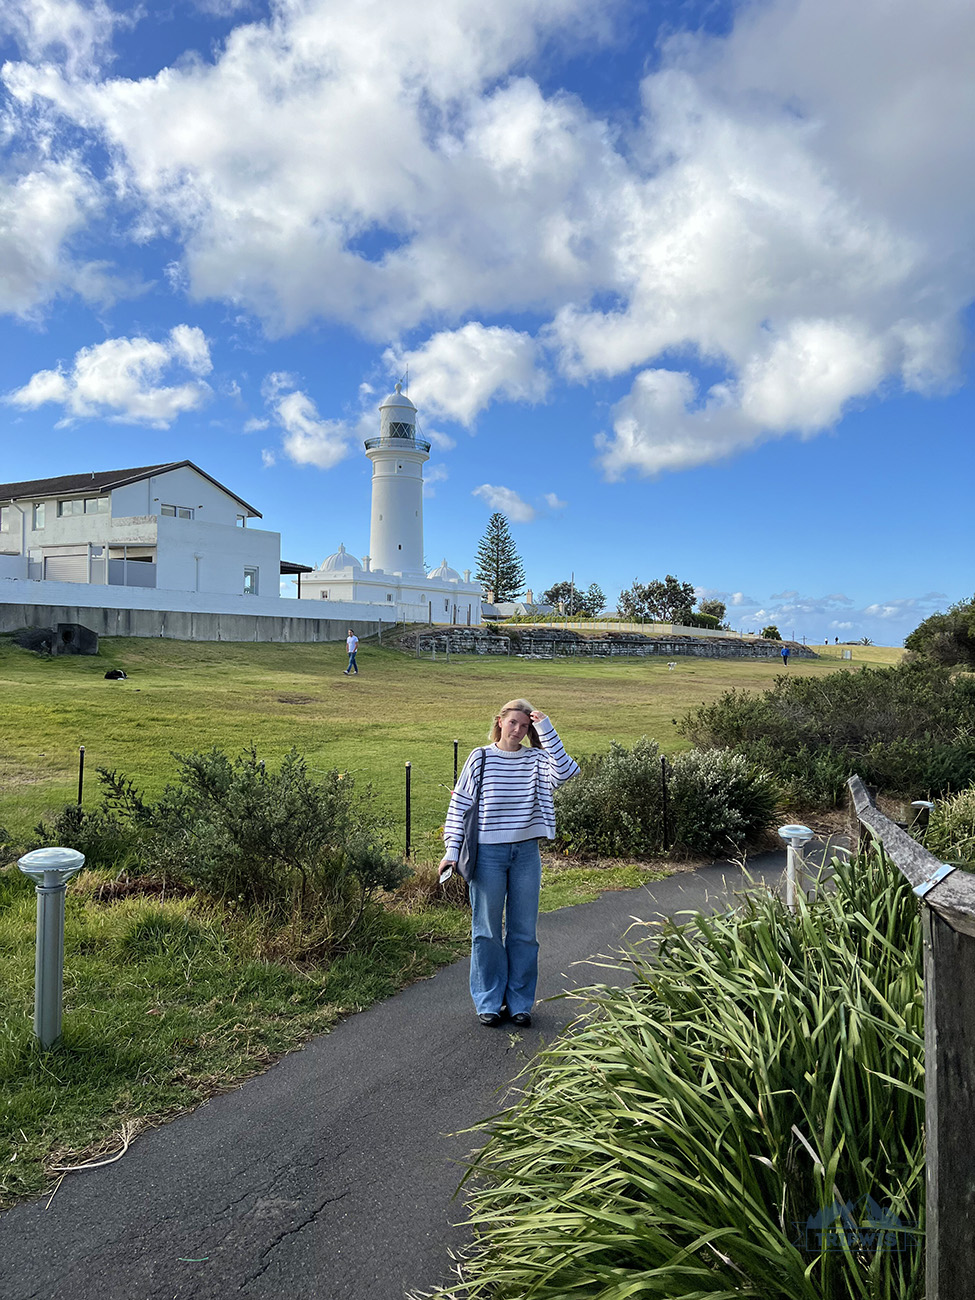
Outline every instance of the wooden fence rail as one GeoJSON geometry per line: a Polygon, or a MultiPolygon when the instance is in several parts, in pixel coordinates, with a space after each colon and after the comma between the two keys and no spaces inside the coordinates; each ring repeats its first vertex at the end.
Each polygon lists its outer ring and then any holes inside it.
{"type": "Polygon", "coordinates": [[[858,775],[848,781],[856,818],[906,878],[921,901],[924,932],[926,1196],[926,1300],[967,1300],[975,1294],[975,874],[941,862],[878,810],[858,775]]]}

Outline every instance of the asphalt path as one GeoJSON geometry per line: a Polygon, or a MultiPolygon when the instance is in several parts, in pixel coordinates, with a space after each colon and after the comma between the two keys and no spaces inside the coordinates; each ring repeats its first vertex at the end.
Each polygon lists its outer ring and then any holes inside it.
{"type": "MultiPolygon", "coordinates": [[[[484,1137],[476,1128],[517,1096],[517,1078],[532,1055],[580,1013],[579,1000],[556,995],[596,983],[625,984],[628,970],[613,965],[612,953],[652,932],[655,923],[686,910],[722,910],[745,884],[739,867],[720,864],[541,916],[541,998],[530,1030],[485,1029],[474,1018],[467,987],[467,963],[460,961],[342,1023],[235,1090],[141,1136],[118,1163],[66,1177],[54,1197],[16,1207],[0,1217],[0,1294],[4,1300],[280,1300],[402,1300],[406,1291],[434,1287],[452,1276],[451,1253],[464,1247],[463,1199],[454,1197],[467,1159],[484,1137]]],[[[778,881],[785,854],[768,854],[749,863],[753,877],[778,881]]]]}

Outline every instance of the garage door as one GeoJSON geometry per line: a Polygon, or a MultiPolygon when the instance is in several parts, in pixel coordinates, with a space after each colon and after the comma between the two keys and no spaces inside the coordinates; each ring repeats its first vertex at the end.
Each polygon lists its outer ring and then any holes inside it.
{"type": "Polygon", "coordinates": [[[53,556],[46,556],[44,560],[44,576],[46,580],[86,583],[88,579],[88,563],[87,552],[77,554],[64,554],[53,556]]]}

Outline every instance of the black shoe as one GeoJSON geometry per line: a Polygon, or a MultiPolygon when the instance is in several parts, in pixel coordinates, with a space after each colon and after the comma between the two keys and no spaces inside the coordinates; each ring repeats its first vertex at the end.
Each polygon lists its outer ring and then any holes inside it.
{"type": "Polygon", "coordinates": [[[510,1017],[511,1023],[520,1028],[527,1028],[531,1027],[532,1021],[531,1015],[526,1012],[512,1014],[510,1017]]]}
{"type": "Polygon", "coordinates": [[[500,1015],[496,1013],[478,1013],[478,1019],[481,1024],[487,1027],[497,1027],[502,1023],[502,1019],[500,1015]]]}

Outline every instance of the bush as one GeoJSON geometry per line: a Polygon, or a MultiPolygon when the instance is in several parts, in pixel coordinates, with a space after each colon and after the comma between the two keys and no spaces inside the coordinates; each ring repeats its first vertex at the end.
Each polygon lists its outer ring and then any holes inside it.
{"type": "Polygon", "coordinates": [[[919,1300],[924,1293],[923,1220],[924,1152],[922,935],[916,902],[907,883],[876,854],[851,863],[834,862],[836,888],[792,914],[768,894],[751,894],[739,913],[697,917],[683,928],[668,924],[659,948],[630,955],[634,986],[591,991],[592,1014],[534,1059],[523,1102],[493,1122],[491,1138],[473,1165],[472,1221],[477,1241],[456,1285],[434,1293],[443,1300],[677,1297],[711,1300],[750,1296],[790,1300],[919,1300]],[[894,1240],[847,1237],[841,1220],[821,1238],[805,1229],[821,1210],[836,1210],[835,1190],[855,1205],[868,1196],[897,1215],[907,1231],[894,1240]]]}
{"type": "Polygon", "coordinates": [[[580,773],[556,793],[557,843],[567,851],[613,857],[633,855],[649,856],[662,850],[662,808],[660,752],[655,740],[643,736],[630,751],[614,740],[606,754],[580,760],[580,773]]]}
{"type": "Polygon", "coordinates": [[[210,895],[279,921],[291,915],[315,934],[314,946],[329,946],[342,940],[357,924],[375,891],[395,888],[409,872],[388,850],[384,822],[373,809],[370,790],[357,795],[352,778],[334,769],[313,780],[302,757],[292,749],[276,770],[271,770],[252,748],[233,760],[219,750],[175,756],[179,775],[153,806],[144,800],[129,780],[101,769],[102,807],[87,813],[70,804],[49,827],[42,824],[35,829],[41,843],[58,843],[84,851],[88,866],[128,870],[186,883],[210,895]]]}
{"type": "Polygon", "coordinates": [[[975,863],[975,787],[970,787],[949,798],[937,802],[932,812],[924,838],[925,847],[944,861],[966,864],[975,863]]]}
{"type": "Polygon", "coordinates": [[[868,668],[816,678],[779,677],[773,688],[755,695],[734,690],[684,716],[679,729],[698,747],[731,748],[774,773],[793,807],[833,805],[845,797],[845,780],[854,771],[889,794],[913,798],[930,797],[975,780],[975,680],[920,660],[892,668],[868,668]]]}
{"type": "Polygon", "coordinates": [[[733,854],[758,836],[771,822],[777,803],[777,788],[767,773],[754,767],[740,755],[724,750],[703,751],[695,750],[675,758],[669,789],[673,819],[674,845],[691,853],[713,856],[733,854]]]}
{"type": "Polygon", "coordinates": [[[958,665],[969,667],[975,666],[975,596],[970,600],[956,603],[945,613],[936,613],[925,620],[906,638],[904,643],[909,652],[931,662],[949,666],[958,665]]]}
{"type": "Polygon", "coordinates": [[[776,789],[769,777],[733,753],[694,752],[677,757],[668,775],[668,796],[671,802],[668,843],[664,842],[661,758],[656,742],[643,736],[630,750],[614,741],[606,754],[581,760],[579,775],[560,789],[556,797],[557,843],[568,851],[612,857],[649,857],[671,847],[694,853],[716,855],[734,852],[759,834],[768,825],[776,807],[776,789]]]}
{"type": "Polygon", "coordinates": [[[776,625],[767,625],[762,631],[760,635],[763,638],[779,641],[783,640],[776,625]]]}

